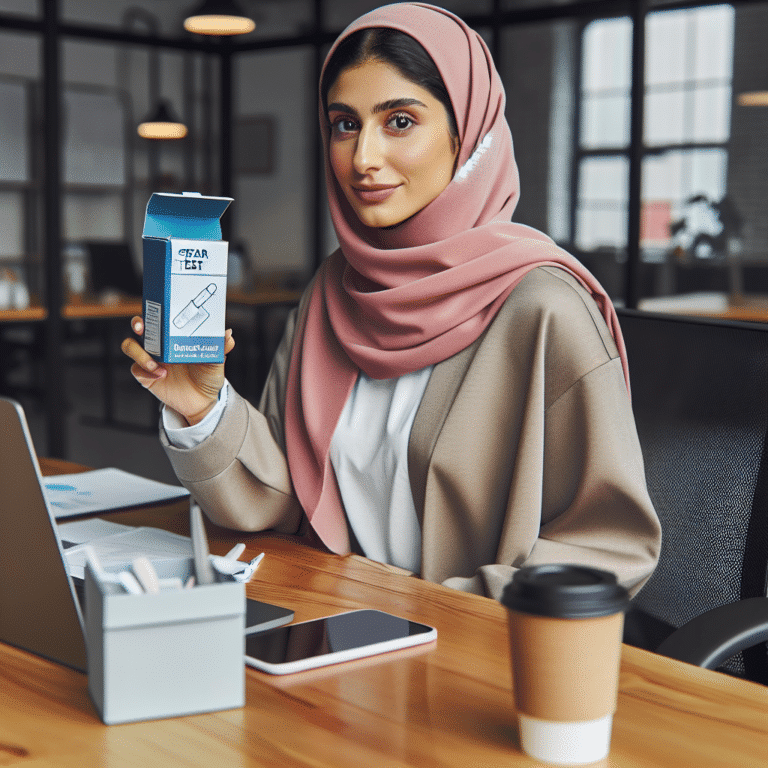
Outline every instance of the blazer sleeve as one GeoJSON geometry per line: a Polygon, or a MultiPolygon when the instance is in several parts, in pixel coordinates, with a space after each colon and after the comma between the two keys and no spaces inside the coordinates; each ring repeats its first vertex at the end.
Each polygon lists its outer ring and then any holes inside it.
{"type": "MultiPolygon", "coordinates": [[[[527,495],[512,488],[500,539],[496,562],[480,566],[472,578],[447,579],[447,585],[499,599],[516,569],[525,566],[554,563],[572,563],[591,566],[614,572],[621,583],[634,595],[650,576],[658,559],[661,537],[661,528],[646,487],[641,453],[620,362],[615,359],[584,376],[547,409],[545,419],[540,494],[527,495]],[[525,508],[525,497],[540,500],[540,510],[525,508]],[[520,548],[519,543],[527,540],[533,544],[520,548]]],[[[522,464],[519,472],[527,472],[522,464]]]]}
{"type": "Polygon", "coordinates": [[[259,411],[232,389],[220,421],[213,433],[193,449],[180,449],[171,445],[161,425],[161,442],[177,476],[213,522],[228,528],[250,531],[271,529],[295,534],[304,515],[293,490],[284,449],[283,422],[285,387],[297,314],[295,309],[289,317],[283,337],[272,362],[259,411]]]}
{"type": "Polygon", "coordinates": [[[498,599],[517,568],[530,565],[568,562],[612,570],[633,595],[652,574],[660,551],[661,528],[646,486],[642,453],[618,350],[592,298],[575,280],[561,270],[546,267],[532,271],[515,290],[471,355],[471,363],[457,366],[459,385],[447,400],[446,415],[438,430],[433,450],[423,452],[430,456],[424,488],[415,498],[424,500],[424,571],[432,581],[498,599]]]}

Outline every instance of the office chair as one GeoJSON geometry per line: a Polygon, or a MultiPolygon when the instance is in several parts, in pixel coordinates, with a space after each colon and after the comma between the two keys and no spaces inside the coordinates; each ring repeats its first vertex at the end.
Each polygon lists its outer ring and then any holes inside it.
{"type": "Polygon", "coordinates": [[[633,407],[644,458],[648,489],[662,523],[663,539],[659,563],[653,575],[634,599],[626,618],[625,642],[693,663],[768,684],[768,658],[764,641],[768,640],[768,599],[765,592],[768,552],[768,325],[657,315],[627,310],[618,310],[629,360],[633,407]]]}
{"type": "Polygon", "coordinates": [[[123,241],[106,241],[94,240],[81,243],[87,252],[91,287],[92,292],[97,296],[105,291],[113,290],[128,296],[142,296],[142,278],[134,262],[130,245],[123,241]]]}

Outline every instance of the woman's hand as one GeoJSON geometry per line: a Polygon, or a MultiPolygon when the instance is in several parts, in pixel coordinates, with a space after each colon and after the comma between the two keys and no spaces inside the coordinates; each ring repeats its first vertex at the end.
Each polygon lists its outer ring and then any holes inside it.
{"type": "MultiPolygon", "coordinates": [[[[130,372],[142,386],[148,389],[163,403],[186,419],[191,426],[202,420],[215,404],[225,380],[223,363],[159,364],[147,353],[136,338],[126,338],[121,345],[122,351],[134,361],[130,372]]],[[[143,336],[144,328],[142,317],[134,317],[131,321],[132,330],[139,336],[143,336]]],[[[231,329],[227,329],[225,336],[225,355],[229,354],[235,345],[231,329]]]]}

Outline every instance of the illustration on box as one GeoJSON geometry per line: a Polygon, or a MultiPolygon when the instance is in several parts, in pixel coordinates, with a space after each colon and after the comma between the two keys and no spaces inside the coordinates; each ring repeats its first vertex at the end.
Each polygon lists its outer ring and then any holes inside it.
{"type": "Polygon", "coordinates": [[[169,331],[172,338],[198,336],[218,336],[225,324],[227,267],[228,249],[225,241],[212,241],[201,246],[199,242],[178,239],[172,242],[173,257],[171,271],[174,277],[171,282],[169,314],[172,326],[169,331]]]}
{"type": "Polygon", "coordinates": [[[203,306],[208,299],[215,294],[217,287],[215,283],[210,283],[193,299],[189,302],[179,314],[173,319],[173,323],[176,328],[191,335],[211,316],[203,306]]]}

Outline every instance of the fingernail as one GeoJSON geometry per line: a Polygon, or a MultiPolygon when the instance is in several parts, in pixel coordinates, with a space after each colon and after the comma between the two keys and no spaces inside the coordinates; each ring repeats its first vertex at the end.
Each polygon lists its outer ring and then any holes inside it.
{"type": "Polygon", "coordinates": [[[137,322],[137,323],[134,324],[133,329],[136,333],[140,332],[141,328],[141,324],[137,322]]]}
{"type": "Polygon", "coordinates": [[[158,366],[156,362],[151,359],[146,363],[145,368],[150,371],[154,371],[156,370],[158,366]]]}

